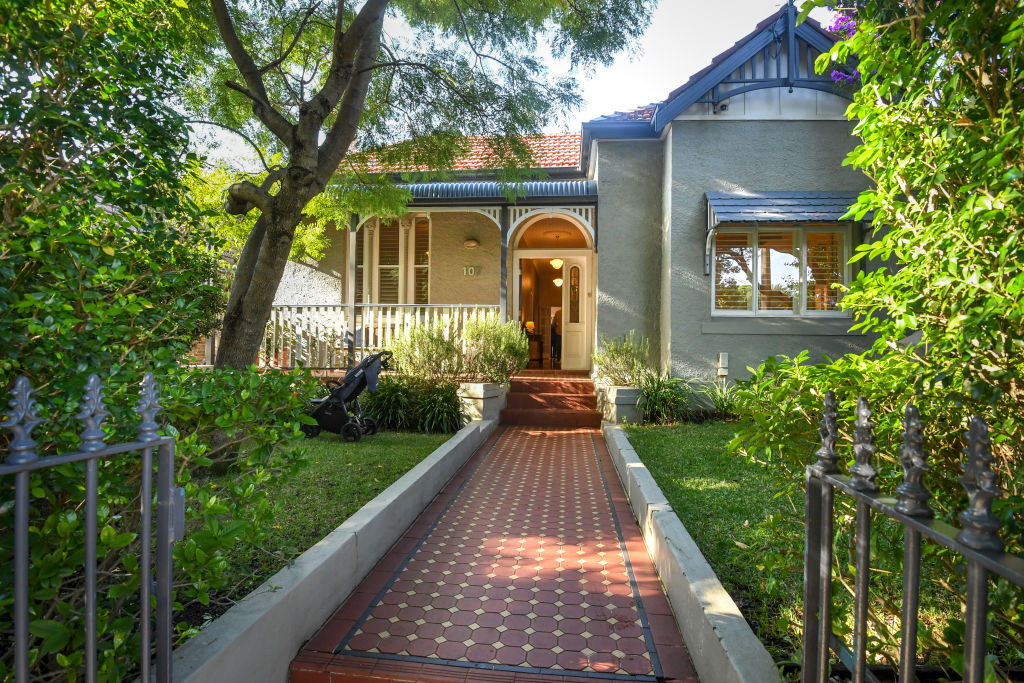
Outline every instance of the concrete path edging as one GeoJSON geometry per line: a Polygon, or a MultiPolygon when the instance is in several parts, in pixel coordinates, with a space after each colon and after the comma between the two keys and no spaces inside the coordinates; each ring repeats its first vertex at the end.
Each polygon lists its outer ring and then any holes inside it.
{"type": "Polygon", "coordinates": [[[780,681],[779,671],[770,655],[748,625],[735,603],[721,584],[705,558],[629,441],[622,427],[605,422],[602,428],[609,452],[667,595],[695,669],[703,683],[759,683],[780,681]]]}
{"type": "Polygon", "coordinates": [[[473,421],[325,537],[174,652],[172,680],[191,683],[222,683],[226,681],[288,681],[289,662],[382,558],[458,470],[497,428],[497,420],[473,421]]]}

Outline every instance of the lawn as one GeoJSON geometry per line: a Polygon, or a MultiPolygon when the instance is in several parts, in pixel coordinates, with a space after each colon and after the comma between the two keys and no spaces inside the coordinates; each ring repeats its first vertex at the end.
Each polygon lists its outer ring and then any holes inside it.
{"type": "MultiPolygon", "coordinates": [[[[337,434],[324,432],[316,438],[304,442],[309,462],[297,475],[273,481],[270,501],[281,505],[272,527],[270,537],[260,545],[242,545],[233,551],[231,557],[236,583],[229,594],[216,596],[200,619],[200,623],[216,616],[257,587],[294,558],[316,543],[450,438],[451,434],[428,434],[397,432],[382,432],[353,443],[344,442],[337,434]]],[[[228,474],[210,480],[212,486],[224,486],[232,475],[228,474]]]]}
{"type": "Polygon", "coordinates": [[[794,504],[802,505],[802,491],[797,488],[795,498],[774,495],[775,486],[770,473],[765,466],[726,452],[725,446],[734,435],[736,422],[707,422],[666,427],[650,426],[629,426],[627,432],[630,440],[726,589],[734,599],[755,632],[776,659],[787,659],[799,648],[789,633],[788,622],[796,617],[801,600],[802,576],[771,569],[785,549],[778,533],[778,525],[789,524],[780,513],[794,504]]]}

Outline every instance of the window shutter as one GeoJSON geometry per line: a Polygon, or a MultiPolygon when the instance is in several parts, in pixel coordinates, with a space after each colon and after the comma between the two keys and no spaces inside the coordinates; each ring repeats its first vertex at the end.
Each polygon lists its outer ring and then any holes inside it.
{"type": "Polygon", "coordinates": [[[399,228],[397,224],[382,226],[379,231],[378,252],[379,303],[399,303],[399,262],[400,258],[399,241],[399,228]]]}
{"type": "Polygon", "coordinates": [[[429,227],[429,222],[425,220],[416,220],[414,232],[414,303],[418,305],[427,305],[429,301],[429,244],[430,240],[429,227]]]}

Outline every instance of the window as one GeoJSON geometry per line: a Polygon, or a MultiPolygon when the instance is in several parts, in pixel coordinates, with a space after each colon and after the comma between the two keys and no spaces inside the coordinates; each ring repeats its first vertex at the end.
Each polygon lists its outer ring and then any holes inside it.
{"type": "Polygon", "coordinates": [[[413,232],[413,260],[413,303],[420,305],[425,305],[429,303],[429,247],[430,239],[429,222],[425,219],[417,219],[413,232]]]}
{"type": "Polygon", "coordinates": [[[382,223],[363,225],[356,234],[356,303],[405,304],[425,305],[429,303],[429,273],[430,221],[425,218],[417,218],[411,227],[402,228],[399,223],[386,224],[382,223]]]}
{"type": "Polygon", "coordinates": [[[790,315],[839,314],[840,290],[835,286],[846,283],[848,233],[845,229],[795,228],[745,229],[723,228],[716,233],[714,247],[713,312],[743,315],[790,315]]]}

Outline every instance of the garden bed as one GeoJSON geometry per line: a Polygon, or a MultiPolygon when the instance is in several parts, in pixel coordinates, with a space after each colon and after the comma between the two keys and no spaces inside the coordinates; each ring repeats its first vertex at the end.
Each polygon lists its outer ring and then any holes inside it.
{"type": "Polygon", "coordinates": [[[767,566],[784,541],[759,522],[778,518],[783,507],[793,504],[788,498],[775,496],[775,484],[764,466],[726,452],[726,446],[734,435],[736,422],[708,422],[667,427],[629,425],[626,430],[630,441],[675,511],[753,630],[776,660],[787,660],[800,648],[787,627],[798,618],[797,610],[802,600],[802,577],[771,571],[767,566]]]}
{"type": "MultiPolygon", "coordinates": [[[[231,589],[211,596],[210,604],[203,609],[194,609],[186,616],[190,625],[199,626],[214,619],[324,537],[450,438],[451,434],[425,434],[405,432],[383,432],[355,443],[346,443],[336,434],[324,432],[318,437],[302,443],[307,452],[308,464],[294,476],[272,479],[268,496],[271,503],[280,503],[281,507],[274,520],[269,537],[259,545],[244,544],[236,547],[229,557],[231,589]]],[[[234,475],[229,473],[211,479],[208,485],[214,489],[229,486],[234,475]]]]}

